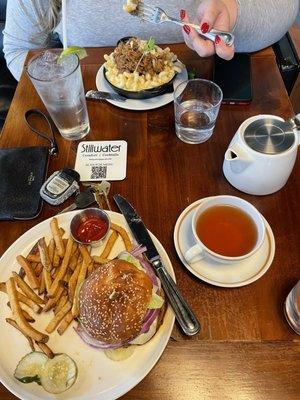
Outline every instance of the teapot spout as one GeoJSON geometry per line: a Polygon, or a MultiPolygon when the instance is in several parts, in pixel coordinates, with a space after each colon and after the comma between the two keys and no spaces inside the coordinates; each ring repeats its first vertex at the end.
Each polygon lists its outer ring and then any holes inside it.
{"type": "Polygon", "coordinates": [[[245,170],[253,161],[251,157],[249,155],[239,144],[240,143],[235,143],[230,145],[230,146],[227,150],[224,157],[227,162],[229,162],[231,170],[236,173],[239,173],[245,170]]]}

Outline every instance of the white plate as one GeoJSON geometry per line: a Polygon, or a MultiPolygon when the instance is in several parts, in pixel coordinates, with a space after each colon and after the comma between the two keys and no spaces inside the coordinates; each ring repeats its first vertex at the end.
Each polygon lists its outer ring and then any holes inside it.
{"type": "MultiPolygon", "coordinates": [[[[142,100],[128,99],[124,102],[117,101],[111,100],[106,100],[110,103],[116,106],[124,109],[131,110],[143,111],[158,108],[167,104],[173,101],[173,92],[171,93],[166,93],[162,95],[148,99],[142,100]]],[[[104,66],[102,65],[98,71],[96,77],[96,86],[99,91],[106,91],[111,93],[115,93],[113,89],[110,86],[105,80],[103,74],[103,70],[104,66]]],[[[179,73],[177,75],[173,82],[173,86],[174,88],[184,81],[188,80],[188,76],[186,68],[182,68],[184,69],[179,73]]]]}
{"type": "Polygon", "coordinates": [[[208,198],[204,198],[193,203],[182,212],[177,221],[174,230],[174,242],[177,253],[182,262],[189,271],[201,280],[216,286],[231,288],[247,285],[259,279],[269,268],[273,260],[275,252],[275,242],[273,233],[271,228],[267,221],[263,218],[265,223],[266,231],[266,237],[260,249],[252,256],[238,263],[226,264],[215,262],[209,257],[189,263],[185,260],[184,255],[187,250],[195,244],[191,226],[193,216],[195,211],[199,204],[208,198]]]}
{"type": "MultiPolygon", "coordinates": [[[[74,359],[78,367],[78,378],[74,385],[67,391],[59,395],[52,395],[48,393],[35,383],[23,384],[12,377],[18,361],[31,350],[25,338],[11,326],[5,322],[5,318],[12,316],[7,305],[7,296],[0,292],[0,380],[13,394],[24,400],[40,400],[57,398],[62,399],[85,400],[106,400],[115,399],[126,393],[136,385],[148,374],[160,357],[164,350],[170,337],[174,322],[174,314],[168,306],[162,325],[155,336],[147,344],[137,347],[131,357],[124,361],[116,362],[109,360],[102,351],[91,348],[82,341],[70,326],[61,337],[55,332],[50,335],[49,346],[55,353],[64,352],[74,359]]],[[[13,270],[19,271],[15,258],[19,254],[27,255],[31,247],[41,236],[49,236],[50,230],[49,226],[50,218],[37,225],[22,235],[4,254],[0,260],[0,281],[6,281],[13,270]]],[[[151,234],[153,240],[164,262],[172,277],[175,278],[173,269],[167,254],[159,241],[151,234]]],[[[69,233],[69,224],[76,211],[63,214],[58,217],[59,223],[65,230],[68,237],[69,233]]],[[[39,316],[38,321],[34,326],[44,331],[52,313],[39,316]]],[[[123,215],[108,211],[112,221],[127,228],[123,215]]],[[[125,248],[120,237],[114,247],[112,257],[116,255],[125,248]]],[[[92,252],[99,252],[99,247],[92,252]]]]}

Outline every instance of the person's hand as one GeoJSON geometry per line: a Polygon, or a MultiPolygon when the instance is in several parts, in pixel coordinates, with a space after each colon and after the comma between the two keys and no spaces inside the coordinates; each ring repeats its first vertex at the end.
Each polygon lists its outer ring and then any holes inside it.
{"type": "MultiPolygon", "coordinates": [[[[212,29],[216,29],[224,31],[231,31],[235,23],[237,16],[237,5],[236,0],[203,0],[200,4],[197,10],[196,21],[190,21],[189,16],[185,10],[181,10],[180,15],[182,21],[187,22],[192,22],[198,25],[203,33],[207,33],[212,29]]],[[[206,57],[214,54],[215,53],[222,58],[229,60],[234,56],[234,45],[230,47],[225,44],[221,38],[217,35],[215,42],[200,36],[196,30],[186,25],[183,28],[183,34],[187,46],[194,50],[202,57],[206,57]]]]}

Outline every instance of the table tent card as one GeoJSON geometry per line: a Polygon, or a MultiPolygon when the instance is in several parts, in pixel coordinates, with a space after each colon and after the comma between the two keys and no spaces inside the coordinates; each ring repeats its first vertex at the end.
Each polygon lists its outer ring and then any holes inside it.
{"type": "Polygon", "coordinates": [[[117,141],[84,141],[78,144],[75,166],[75,170],[80,174],[80,181],[96,181],[105,180],[112,181],[123,180],[126,176],[127,152],[127,142],[122,140],[117,141]]]}

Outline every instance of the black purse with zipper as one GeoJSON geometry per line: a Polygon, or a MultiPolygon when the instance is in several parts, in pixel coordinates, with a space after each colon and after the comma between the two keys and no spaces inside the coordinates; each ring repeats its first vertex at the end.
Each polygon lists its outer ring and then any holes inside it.
{"type": "Polygon", "coordinates": [[[46,177],[50,156],[58,154],[58,149],[50,121],[46,115],[36,108],[25,112],[25,120],[30,129],[50,143],[50,146],[19,147],[11,148],[0,148],[0,220],[25,220],[34,218],[38,216],[42,208],[43,203],[39,193],[41,187],[46,177]],[[33,116],[43,117],[46,120],[50,130],[51,136],[41,132],[36,129],[30,124],[29,119],[33,116]]]}

